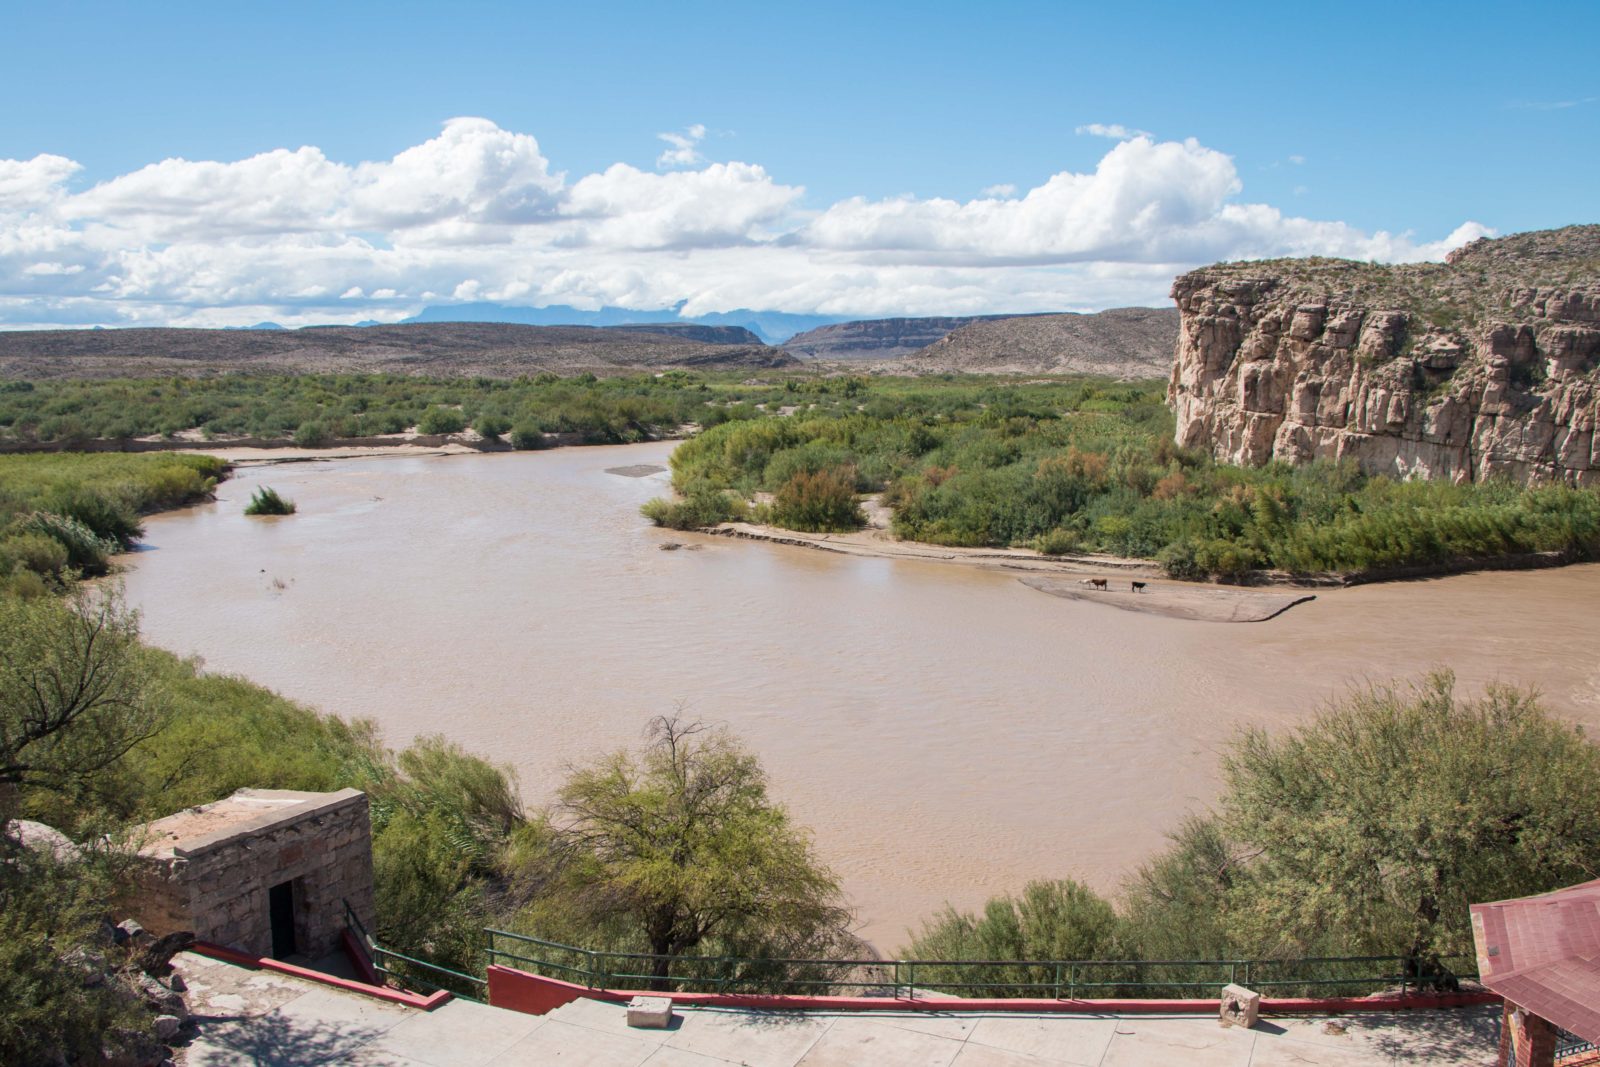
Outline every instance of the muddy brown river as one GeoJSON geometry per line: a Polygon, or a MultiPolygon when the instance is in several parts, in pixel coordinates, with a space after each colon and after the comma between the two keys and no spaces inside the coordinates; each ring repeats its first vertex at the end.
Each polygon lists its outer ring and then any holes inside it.
{"type": "Polygon", "coordinates": [[[210,505],[149,519],[146,550],[132,556],[125,583],[149,641],[333,713],[377,719],[392,745],[435,731],[515,768],[530,803],[547,797],[568,765],[638,741],[650,716],[675,711],[729,725],[765,762],[774,792],[815,835],[819,851],[841,876],[870,939],[892,952],[913,925],[947,901],[966,908],[1033,878],[1075,876],[1111,892],[1186,811],[1204,808],[1216,794],[1216,757],[1240,723],[1288,727],[1351,684],[1451,666],[1469,689],[1494,679],[1536,684],[1557,713],[1600,727],[1600,564],[1537,572],[1481,574],[1333,591],[1266,624],[1202,623],[1150,616],[1041,595],[1004,573],[936,563],[853,558],[803,548],[655,531],[637,514],[640,503],[669,489],[665,474],[623,477],[605,469],[666,462],[671,444],[497,455],[358,459],[242,468],[210,505]],[[296,500],[300,513],[283,519],[246,519],[242,504],[263,483],[296,500]],[[660,551],[669,539],[697,550],[660,551]]]}

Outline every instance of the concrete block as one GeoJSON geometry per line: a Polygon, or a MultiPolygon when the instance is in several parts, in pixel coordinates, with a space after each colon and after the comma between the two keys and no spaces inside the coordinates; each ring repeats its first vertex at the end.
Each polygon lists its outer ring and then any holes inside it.
{"type": "Polygon", "coordinates": [[[1228,984],[1222,992],[1219,1014],[1219,1020],[1222,1026],[1241,1026],[1245,1028],[1253,1027],[1259,1017],[1261,994],[1235,984],[1228,984]]]}
{"type": "Polygon", "coordinates": [[[626,1014],[627,1025],[634,1028],[665,1029],[669,1027],[672,1019],[672,1001],[670,997],[645,996],[635,996],[628,1002],[626,1014]]]}

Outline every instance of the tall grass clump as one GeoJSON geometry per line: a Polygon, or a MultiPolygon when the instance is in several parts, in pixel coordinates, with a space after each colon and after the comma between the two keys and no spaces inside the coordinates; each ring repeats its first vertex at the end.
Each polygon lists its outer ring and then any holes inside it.
{"type": "Polygon", "coordinates": [[[244,513],[251,516],[277,516],[293,514],[297,509],[293,501],[283,497],[270,487],[263,486],[257,488],[245,508],[244,513]]]}

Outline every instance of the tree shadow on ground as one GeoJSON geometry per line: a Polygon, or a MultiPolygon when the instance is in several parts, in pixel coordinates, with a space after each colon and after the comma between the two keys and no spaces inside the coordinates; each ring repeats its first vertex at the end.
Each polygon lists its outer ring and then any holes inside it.
{"type": "Polygon", "coordinates": [[[367,1046],[381,1035],[384,1029],[356,1024],[330,1024],[297,1019],[274,1012],[258,1015],[194,1017],[199,1032],[189,1041],[184,1061],[187,1067],[311,1067],[322,1064],[358,1065],[365,1062],[367,1046]]]}
{"type": "Polygon", "coordinates": [[[1352,1036],[1367,1028],[1386,1031],[1370,1037],[1372,1045],[1399,1064],[1424,1062],[1468,1065],[1493,1062],[1498,1048],[1500,1007],[1496,1005],[1490,1007],[1466,1008],[1386,1014],[1368,1019],[1353,1015],[1343,1017],[1352,1036]]]}

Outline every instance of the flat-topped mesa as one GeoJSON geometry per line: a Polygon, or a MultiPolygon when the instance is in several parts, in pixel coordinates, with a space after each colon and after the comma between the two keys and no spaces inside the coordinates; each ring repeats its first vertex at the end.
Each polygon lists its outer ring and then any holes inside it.
{"type": "Polygon", "coordinates": [[[1368,473],[1472,481],[1499,476],[1523,483],[1550,480],[1600,486],[1600,226],[1588,225],[1476,241],[1452,253],[1444,263],[1389,266],[1330,259],[1279,260],[1215,265],[1179,276],[1171,290],[1182,320],[1167,398],[1176,415],[1178,444],[1207,450],[1220,460],[1253,466],[1273,460],[1353,459],[1368,473]]]}

